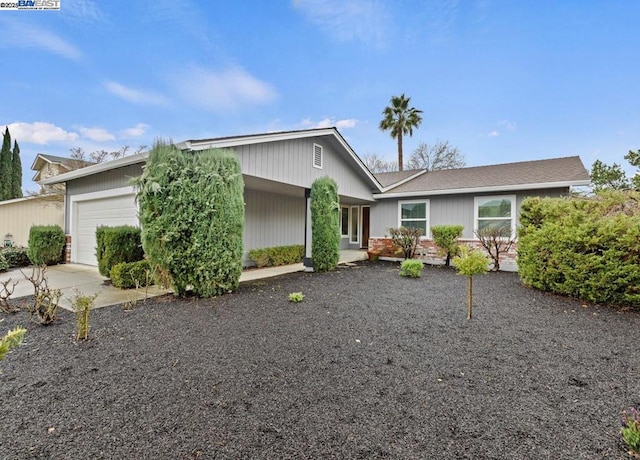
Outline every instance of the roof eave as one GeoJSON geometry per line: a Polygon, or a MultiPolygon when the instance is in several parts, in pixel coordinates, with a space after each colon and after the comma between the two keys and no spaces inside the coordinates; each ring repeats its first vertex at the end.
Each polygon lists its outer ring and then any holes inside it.
{"type": "Polygon", "coordinates": [[[66,173],[44,179],[38,182],[40,185],[49,185],[61,183],[106,171],[135,164],[144,162],[148,156],[148,152],[143,152],[141,153],[102,163],[97,164],[74,170],[66,173]]]}
{"type": "Polygon", "coordinates": [[[414,191],[410,192],[384,193],[373,194],[373,198],[378,199],[405,198],[423,196],[428,196],[477,193],[483,193],[506,192],[528,190],[558,188],[580,186],[586,186],[590,184],[590,180],[574,180],[572,181],[553,182],[526,184],[519,184],[499,186],[472,187],[466,188],[414,191]]]}
{"type": "Polygon", "coordinates": [[[382,190],[383,193],[394,188],[396,188],[422,175],[423,174],[427,173],[427,169],[423,169],[410,176],[404,179],[397,182],[393,183],[386,187],[383,187],[382,190]]]}

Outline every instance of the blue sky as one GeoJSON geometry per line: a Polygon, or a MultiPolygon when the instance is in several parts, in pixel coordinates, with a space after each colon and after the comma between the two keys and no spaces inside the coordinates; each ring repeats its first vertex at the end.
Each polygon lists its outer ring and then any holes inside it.
{"type": "Polygon", "coordinates": [[[640,41],[637,37],[640,0],[601,0],[524,1],[388,0],[177,1],[155,0],[123,1],[60,0],[60,11],[0,11],[0,125],[7,125],[21,147],[25,189],[35,189],[29,167],[38,152],[67,156],[70,148],[117,150],[124,145],[149,145],[158,137],[180,140],[328,126],[336,126],[359,155],[376,154],[394,161],[397,142],[377,127],[390,96],[406,93],[415,107],[424,111],[422,125],[405,144],[406,158],[419,143],[447,140],[462,151],[469,166],[575,155],[580,155],[587,169],[596,160],[622,163],[627,150],[640,148],[640,41]]]}

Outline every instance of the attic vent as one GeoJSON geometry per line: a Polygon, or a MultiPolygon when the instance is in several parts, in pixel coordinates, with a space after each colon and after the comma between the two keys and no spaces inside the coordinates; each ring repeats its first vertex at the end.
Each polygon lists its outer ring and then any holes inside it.
{"type": "Polygon", "coordinates": [[[320,169],[322,169],[323,165],[323,147],[317,144],[313,144],[313,167],[320,169]]]}

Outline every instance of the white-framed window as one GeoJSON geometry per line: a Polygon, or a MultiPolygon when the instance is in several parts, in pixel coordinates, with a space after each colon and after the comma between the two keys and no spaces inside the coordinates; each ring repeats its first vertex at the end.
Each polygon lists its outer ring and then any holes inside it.
{"type": "Polygon", "coordinates": [[[481,230],[492,227],[501,227],[508,228],[513,232],[516,227],[516,195],[501,195],[499,196],[482,196],[474,198],[474,230],[481,230]]]}
{"type": "Polygon", "coordinates": [[[359,243],[359,212],[360,206],[351,206],[350,210],[350,243],[356,244],[359,243]]]}
{"type": "Polygon", "coordinates": [[[322,169],[323,167],[323,148],[321,145],[313,143],[313,167],[315,168],[322,169]]]}
{"type": "Polygon", "coordinates": [[[342,207],[341,208],[341,235],[344,239],[345,238],[349,237],[349,212],[350,208],[345,206],[344,206],[342,207]]]}
{"type": "Polygon", "coordinates": [[[414,228],[418,228],[422,229],[424,237],[428,237],[429,231],[429,200],[407,200],[398,202],[398,227],[414,228]]]}

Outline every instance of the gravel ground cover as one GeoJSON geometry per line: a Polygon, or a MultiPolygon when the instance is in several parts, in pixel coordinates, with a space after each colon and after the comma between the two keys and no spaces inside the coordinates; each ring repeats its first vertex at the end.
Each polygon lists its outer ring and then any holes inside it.
{"type": "MultiPolygon", "coordinates": [[[[398,264],[362,262],[324,274],[298,273],[242,285],[236,293],[209,300],[162,297],[138,304],[131,312],[117,306],[93,311],[89,342],[74,341],[75,318],[65,311],[56,324],[46,327],[29,324],[25,343],[0,362],[0,459],[155,458],[230,458],[565,459],[629,458],[619,435],[621,411],[631,405],[640,406],[640,313],[591,305],[525,288],[514,273],[494,273],[474,278],[474,320],[465,320],[467,279],[446,268],[427,267],[419,280],[398,277],[398,264]],[[300,303],[288,302],[288,293],[302,291],[306,298],[300,303]]],[[[0,314],[1,333],[18,324],[27,325],[27,313],[0,314]]]]}

